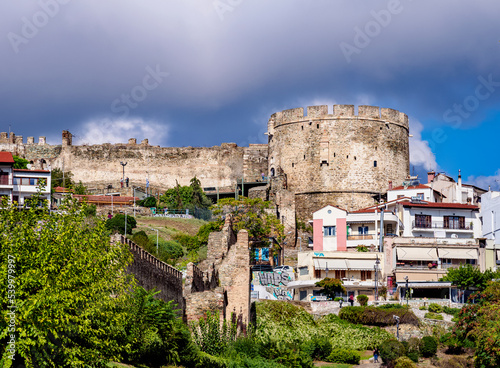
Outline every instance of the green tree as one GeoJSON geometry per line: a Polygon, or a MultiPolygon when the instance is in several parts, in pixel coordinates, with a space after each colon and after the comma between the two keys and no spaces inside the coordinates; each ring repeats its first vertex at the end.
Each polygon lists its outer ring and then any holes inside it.
{"type": "Polygon", "coordinates": [[[63,207],[63,211],[51,214],[40,208],[27,208],[21,211],[7,203],[4,198],[0,215],[0,311],[0,350],[2,366],[8,366],[10,352],[6,348],[11,337],[15,334],[15,366],[38,367],[103,367],[109,359],[119,359],[124,349],[118,338],[123,328],[124,316],[120,308],[133,284],[131,277],[125,271],[131,260],[131,254],[125,245],[117,244],[111,245],[103,221],[88,221],[83,209],[74,203],[63,207]],[[15,332],[9,324],[10,319],[9,311],[15,311],[15,332]]]}
{"type": "MultiPolygon", "coordinates": [[[[125,214],[117,214],[110,219],[106,220],[105,227],[113,232],[117,232],[123,235],[125,234],[125,214]]],[[[137,224],[136,219],[132,216],[127,216],[127,226],[126,230],[127,234],[132,234],[132,228],[136,228],[137,224]]]]}
{"type": "Polygon", "coordinates": [[[221,231],[222,227],[224,223],[220,218],[219,220],[210,222],[203,225],[199,228],[197,235],[200,245],[200,246],[205,245],[207,245],[208,241],[209,235],[212,232],[216,232],[221,231]]]}
{"type": "Polygon", "coordinates": [[[319,291],[333,301],[337,293],[343,293],[347,292],[341,280],[333,278],[324,278],[324,279],[316,283],[315,286],[323,288],[319,291]]]}
{"type": "Polygon", "coordinates": [[[74,184],[72,180],[73,174],[69,171],[64,172],[64,175],[62,170],[58,168],[54,168],[56,169],[52,169],[51,174],[52,189],[55,187],[61,187],[71,189],[73,188],[74,184]],[[64,176],[64,180],[63,181],[63,176],[64,176]]]}
{"type": "Polygon", "coordinates": [[[27,165],[29,164],[29,161],[23,158],[13,155],[14,163],[13,168],[16,169],[27,169],[27,165]]]}
{"type": "Polygon", "coordinates": [[[87,194],[87,189],[80,180],[79,183],[75,186],[74,187],[74,194],[83,195],[87,194]]]}
{"type": "Polygon", "coordinates": [[[178,209],[176,210],[187,209],[194,210],[195,207],[204,209],[209,208],[212,204],[211,200],[207,198],[201,186],[201,182],[195,177],[191,179],[189,186],[180,186],[178,182],[175,187],[168,190],[160,197],[160,201],[164,203],[170,209],[178,209]]]}
{"type": "Polygon", "coordinates": [[[221,199],[213,208],[213,213],[220,218],[228,213],[232,215],[234,219],[234,228],[236,232],[243,229],[247,230],[249,234],[249,238],[255,243],[263,244],[265,245],[269,244],[269,237],[276,237],[278,242],[282,242],[284,238],[284,228],[279,219],[270,211],[272,204],[270,201],[265,201],[259,198],[252,199],[241,196],[238,200],[230,198],[221,199]]]}
{"type": "Polygon", "coordinates": [[[495,278],[500,278],[500,272],[494,272],[488,269],[482,273],[479,268],[469,264],[459,266],[458,268],[452,268],[448,269],[447,274],[440,281],[445,281],[452,282],[452,284],[464,289],[476,288],[480,290],[484,290],[487,286],[488,282],[495,278]]]}
{"type": "Polygon", "coordinates": [[[190,184],[191,189],[192,187],[192,196],[191,203],[194,207],[203,208],[209,208],[212,204],[211,200],[206,196],[201,186],[201,184],[200,180],[196,178],[196,176],[191,179],[190,184]]]}

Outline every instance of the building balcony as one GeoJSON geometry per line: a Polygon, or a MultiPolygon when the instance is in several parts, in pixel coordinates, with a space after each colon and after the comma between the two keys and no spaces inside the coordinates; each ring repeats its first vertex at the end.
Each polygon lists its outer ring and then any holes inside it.
{"type": "Polygon", "coordinates": [[[435,229],[447,230],[452,231],[458,231],[462,230],[469,231],[473,231],[473,223],[465,224],[447,223],[440,221],[434,221],[426,223],[422,223],[413,221],[412,225],[412,229],[416,230],[425,231],[425,230],[432,231],[435,229]]]}
{"type": "Polygon", "coordinates": [[[8,188],[12,189],[13,187],[13,181],[11,178],[5,177],[3,175],[1,176],[0,177],[0,188],[8,188]]]}

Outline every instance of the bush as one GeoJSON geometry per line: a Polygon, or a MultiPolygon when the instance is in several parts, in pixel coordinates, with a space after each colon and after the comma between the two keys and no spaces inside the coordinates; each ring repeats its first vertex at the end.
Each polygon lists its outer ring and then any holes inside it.
{"type": "Polygon", "coordinates": [[[336,297],[335,296],[334,301],[340,301],[340,300],[344,301],[345,300],[341,297],[336,297]]]}
{"type": "Polygon", "coordinates": [[[342,349],[334,349],[329,356],[328,355],[327,361],[337,363],[355,364],[359,364],[361,358],[359,353],[358,352],[354,350],[342,349]]]}
{"type": "Polygon", "coordinates": [[[362,306],[366,306],[368,302],[368,297],[365,295],[361,295],[363,294],[359,295],[358,294],[357,299],[358,303],[362,306]]]}
{"type": "Polygon", "coordinates": [[[146,231],[141,230],[133,234],[132,238],[131,239],[133,242],[145,249],[147,249],[149,245],[153,244],[152,243],[145,232],[146,231]]]}
{"type": "Polygon", "coordinates": [[[449,315],[455,316],[459,316],[458,315],[461,310],[460,308],[452,308],[445,306],[443,308],[443,312],[449,315]]]}
{"type": "Polygon", "coordinates": [[[421,306],[420,305],[419,310],[427,310],[427,307],[425,306],[421,306]]]}
{"type": "Polygon", "coordinates": [[[201,226],[198,231],[196,235],[198,238],[200,244],[205,246],[208,242],[209,234],[212,232],[219,232],[224,224],[222,220],[218,220],[220,221],[216,221],[210,222],[201,226]]]}
{"type": "MultiPolygon", "coordinates": [[[[110,219],[106,220],[105,227],[115,233],[117,232],[123,235],[125,234],[125,214],[117,214],[110,219]]],[[[127,234],[132,234],[132,229],[136,227],[136,219],[132,216],[127,216],[127,234]]]]}
{"type": "Polygon", "coordinates": [[[156,207],[157,202],[155,197],[153,195],[142,200],[137,203],[139,206],[148,207],[156,207]]]}
{"type": "Polygon", "coordinates": [[[443,311],[443,307],[440,305],[436,303],[431,303],[428,308],[429,312],[436,313],[442,313],[443,311]]]}
{"type": "Polygon", "coordinates": [[[411,337],[407,342],[406,348],[407,352],[406,356],[410,358],[412,361],[417,363],[421,354],[421,348],[422,342],[420,339],[416,337],[411,337]]]}
{"type": "Polygon", "coordinates": [[[438,343],[437,339],[435,337],[431,336],[424,336],[422,339],[421,352],[424,357],[431,357],[435,355],[437,351],[438,343]]]}
{"type": "Polygon", "coordinates": [[[377,306],[378,309],[409,309],[405,306],[407,305],[395,304],[387,303],[389,304],[385,304],[377,306]]]}
{"type": "Polygon", "coordinates": [[[173,235],[173,239],[179,243],[183,246],[187,248],[188,251],[194,250],[198,250],[200,246],[200,242],[197,236],[191,236],[187,234],[183,233],[173,235]]]}
{"type": "Polygon", "coordinates": [[[406,350],[403,344],[397,340],[391,339],[392,340],[387,340],[382,343],[380,347],[380,355],[383,360],[386,364],[391,364],[395,362],[399,357],[405,356],[406,350]]]}
{"type": "Polygon", "coordinates": [[[311,340],[306,341],[305,343],[301,345],[301,349],[300,350],[305,352],[315,360],[323,360],[327,358],[331,354],[332,350],[332,345],[327,337],[318,337],[311,340]]]}
{"type": "Polygon", "coordinates": [[[359,324],[377,326],[384,326],[395,325],[397,321],[392,317],[395,315],[400,316],[400,324],[410,324],[418,326],[419,320],[411,310],[405,307],[401,308],[400,307],[394,308],[382,308],[369,306],[371,307],[346,307],[341,309],[339,313],[340,318],[355,324],[359,324]]]}
{"type": "Polygon", "coordinates": [[[409,358],[405,356],[401,356],[395,360],[395,363],[394,368],[417,368],[417,365],[409,358]]]}
{"type": "Polygon", "coordinates": [[[424,315],[424,318],[434,319],[439,320],[443,320],[443,316],[440,314],[429,312],[424,315]]]}
{"type": "Polygon", "coordinates": [[[384,286],[383,286],[379,289],[378,293],[379,297],[380,297],[384,300],[388,299],[387,298],[387,288],[384,286]]]}

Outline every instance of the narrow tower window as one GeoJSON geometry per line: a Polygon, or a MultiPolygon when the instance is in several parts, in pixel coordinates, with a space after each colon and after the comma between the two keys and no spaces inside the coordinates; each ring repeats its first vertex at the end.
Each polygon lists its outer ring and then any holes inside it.
{"type": "Polygon", "coordinates": [[[377,167],[377,161],[374,161],[374,167],[377,167]]]}

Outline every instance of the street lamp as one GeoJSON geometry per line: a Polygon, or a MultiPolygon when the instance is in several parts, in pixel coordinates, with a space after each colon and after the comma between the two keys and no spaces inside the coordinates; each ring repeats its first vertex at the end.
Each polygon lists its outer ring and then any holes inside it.
{"type": "Polygon", "coordinates": [[[124,162],[120,162],[121,166],[122,164],[123,170],[122,183],[125,182],[124,170],[126,165],[127,165],[127,162],[123,163],[124,162]]]}
{"type": "Polygon", "coordinates": [[[377,253],[376,259],[375,266],[374,264],[375,276],[375,301],[378,301],[378,273],[380,262],[379,258],[377,253]]]}
{"type": "Polygon", "coordinates": [[[157,253],[157,257],[158,255],[158,229],[150,228],[148,228],[157,232],[157,238],[156,243],[157,253]]]}
{"type": "Polygon", "coordinates": [[[396,321],[397,327],[397,339],[399,342],[399,327],[400,317],[396,315],[393,315],[393,319],[397,320],[396,321]]]}
{"type": "Polygon", "coordinates": [[[408,305],[409,294],[408,281],[409,280],[408,276],[404,276],[406,277],[404,278],[406,283],[406,295],[407,307],[408,305]]]}

